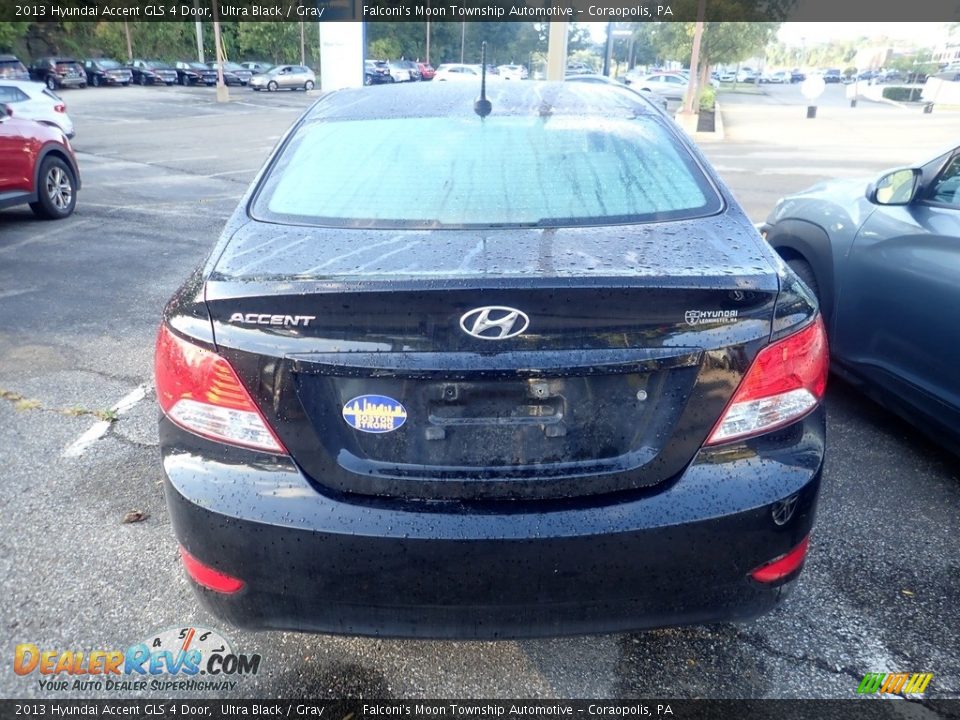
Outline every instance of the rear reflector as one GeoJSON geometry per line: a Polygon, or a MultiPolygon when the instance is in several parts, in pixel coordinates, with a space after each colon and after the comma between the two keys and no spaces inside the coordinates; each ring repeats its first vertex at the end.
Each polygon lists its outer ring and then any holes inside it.
{"type": "Polygon", "coordinates": [[[210,439],[274,453],[286,453],[285,448],[273,432],[226,359],[209,350],[199,347],[176,336],[163,324],[157,338],[155,361],[156,390],[159,403],[163,411],[173,422],[190,431],[210,439]]]}
{"type": "Polygon", "coordinates": [[[810,412],[819,404],[825,392],[828,372],[828,353],[827,340],[821,317],[818,315],[814,323],[799,331],[762,349],[753,362],[707,441],[707,445],[719,444],[768,432],[796,421],[810,412]]]}
{"type": "Polygon", "coordinates": [[[188,575],[196,582],[206,588],[220,593],[231,594],[239,592],[246,584],[241,580],[221,572],[204,564],[192,555],[184,548],[180,546],[179,550],[184,567],[188,575]]]}
{"type": "Polygon", "coordinates": [[[809,547],[809,536],[807,536],[794,548],[786,554],[777,559],[760,566],[750,573],[750,577],[758,582],[766,584],[777,582],[799,571],[803,564],[809,547]]]}

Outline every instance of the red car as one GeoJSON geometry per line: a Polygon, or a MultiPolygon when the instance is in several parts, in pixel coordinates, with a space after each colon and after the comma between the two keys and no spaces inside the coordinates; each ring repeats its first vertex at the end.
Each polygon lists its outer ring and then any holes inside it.
{"type": "Polygon", "coordinates": [[[74,153],[68,139],[59,128],[15,117],[10,107],[0,102],[0,209],[28,203],[36,216],[47,219],[67,218],[75,210],[77,193],[80,188],[80,174],[74,153]]]}
{"type": "Polygon", "coordinates": [[[436,72],[430,63],[417,62],[418,68],[421,74],[421,79],[425,81],[432,80],[436,72]]]}

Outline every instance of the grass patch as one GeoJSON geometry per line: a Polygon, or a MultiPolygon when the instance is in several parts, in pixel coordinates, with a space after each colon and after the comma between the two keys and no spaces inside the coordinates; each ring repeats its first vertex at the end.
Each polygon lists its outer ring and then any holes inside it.
{"type": "Polygon", "coordinates": [[[754,84],[736,83],[721,83],[720,86],[719,92],[736,94],[753,95],[764,95],[766,94],[761,88],[754,84]]]}

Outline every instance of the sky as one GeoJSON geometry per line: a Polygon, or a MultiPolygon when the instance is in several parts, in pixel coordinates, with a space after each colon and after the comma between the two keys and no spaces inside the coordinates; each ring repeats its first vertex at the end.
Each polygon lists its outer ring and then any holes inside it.
{"type": "Polygon", "coordinates": [[[854,23],[834,22],[787,22],[782,25],[777,38],[788,45],[797,45],[841,40],[854,39],[865,35],[869,37],[888,37],[928,45],[938,45],[948,36],[947,23],[925,22],[858,22],[854,23]]]}
{"type": "MultiPolygon", "coordinates": [[[[939,45],[948,35],[948,24],[939,22],[787,22],[782,24],[778,34],[778,39],[789,45],[814,44],[836,40],[854,39],[865,35],[869,37],[888,37],[931,46],[939,45]]],[[[589,23],[592,40],[598,42],[604,41],[607,23],[603,22],[589,23]]]]}

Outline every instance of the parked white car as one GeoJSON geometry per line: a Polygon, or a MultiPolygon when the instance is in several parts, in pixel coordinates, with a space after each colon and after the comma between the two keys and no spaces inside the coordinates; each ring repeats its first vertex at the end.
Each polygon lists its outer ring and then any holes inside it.
{"type": "Polygon", "coordinates": [[[510,80],[521,80],[527,78],[527,70],[523,66],[513,64],[511,65],[500,65],[497,69],[501,79],[510,80]]]}
{"type": "Polygon", "coordinates": [[[388,61],[388,65],[390,76],[393,82],[408,82],[413,79],[408,68],[396,61],[388,61]]]}
{"type": "Polygon", "coordinates": [[[69,139],[75,136],[74,124],[66,111],[66,105],[62,99],[42,83],[18,80],[0,80],[0,103],[6,104],[12,109],[14,116],[58,127],[69,139]]]}
{"type": "Polygon", "coordinates": [[[652,93],[674,99],[682,99],[687,92],[688,82],[683,75],[671,73],[652,73],[631,82],[631,87],[636,90],[652,93]]]}
{"type": "Polygon", "coordinates": [[[455,63],[449,64],[441,64],[437,69],[434,77],[434,81],[460,81],[479,80],[481,74],[480,67],[476,65],[472,65],[455,63]]]}

